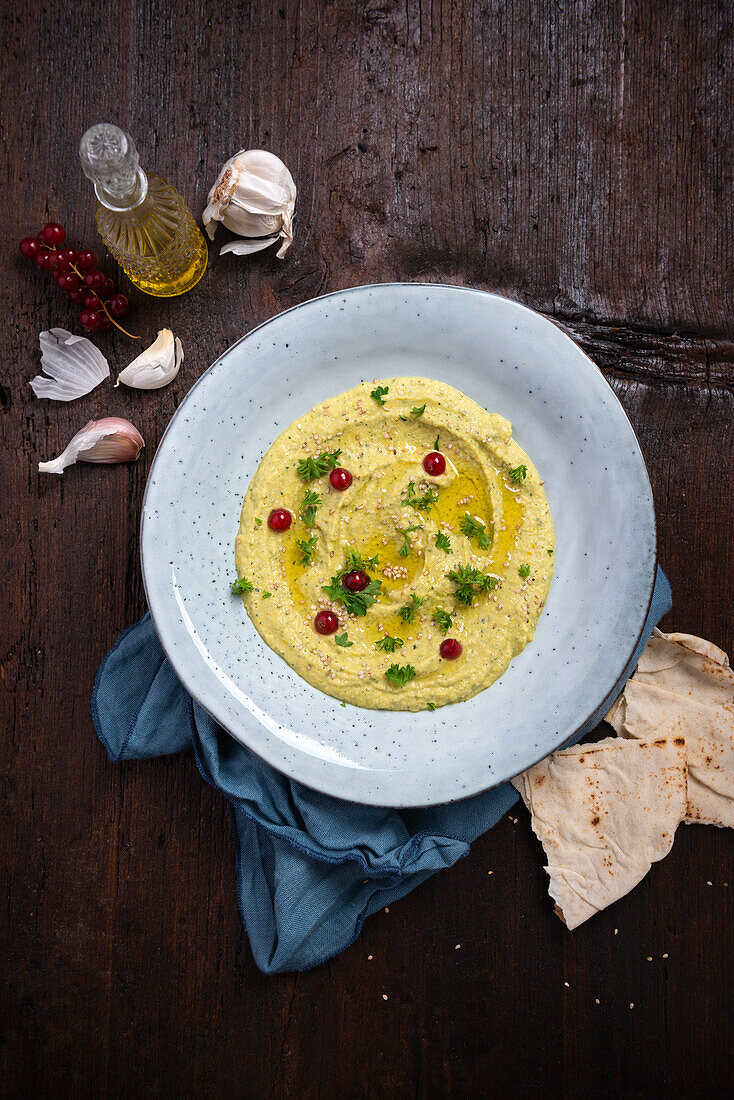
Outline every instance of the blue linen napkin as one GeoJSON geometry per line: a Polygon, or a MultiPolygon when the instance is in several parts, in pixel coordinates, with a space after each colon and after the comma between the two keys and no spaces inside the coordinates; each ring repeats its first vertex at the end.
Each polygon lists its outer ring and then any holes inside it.
{"type": "MultiPolygon", "coordinates": [[[[184,690],[164,655],[148,613],[124,633],[100,665],[93,691],[92,714],[97,732],[112,761],[146,758],[175,753],[192,746],[201,776],[224,795],[230,805],[236,858],[238,902],[257,966],[265,973],[306,970],[338,954],[356,939],[366,917],[403,896],[435,872],[451,865],[469,852],[470,843],[497,822],[519,796],[510,783],[461,801],[428,808],[400,811],[345,802],[314,791],[281,774],[231,738],[184,690]]],[[[671,589],[665,574],[658,569],[653,597],[643,635],[615,690],[615,698],[633,671],[655,625],[671,606],[671,589]]],[[[598,708],[575,739],[579,740],[600,721],[613,699],[608,699],[598,708]]]]}

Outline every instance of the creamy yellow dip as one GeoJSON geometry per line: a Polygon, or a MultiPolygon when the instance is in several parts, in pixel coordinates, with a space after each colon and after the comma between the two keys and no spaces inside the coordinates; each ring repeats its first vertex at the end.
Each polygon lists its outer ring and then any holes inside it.
{"type": "Polygon", "coordinates": [[[323,692],[359,707],[420,711],[463,700],[490,686],[532,637],[552,579],[554,543],[552,521],[542,481],[527,455],[511,439],[511,423],[485,410],[456,389],[437,381],[406,377],[366,383],[321,403],[284,430],[266,453],[245,495],[234,555],[238,577],[254,586],[242,598],[259,635],[303,678],[323,692]],[[361,558],[371,582],[380,581],[375,600],[360,616],[333,595],[345,591],[338,575],[348,568],[347,553],[361,558]],[[314,458],[317,470],[338,450],[336,465],[352,473],[352,486],[341,492],[332,488],[328,470],[306,482],[303,461],[314,458]],[[324,636],[315,631],[314,617],[325,608],[338,615],[337,633],[324,636]],[[267,524],[272,509],[288,509],[293,520],[288,531],[274,531],[267,524]],[[424,457],[435,450],[445,457],[445,473],[429,477],[423,466],[424,457]],[[442,658],[439,647],[446,638],[458,641],[463,649],[457,659],[442,658]],[[307,491],[319,497],[314,513],[302,508],[307,491]],[[469,569],[478,582],[461,585],[469,569]]]}

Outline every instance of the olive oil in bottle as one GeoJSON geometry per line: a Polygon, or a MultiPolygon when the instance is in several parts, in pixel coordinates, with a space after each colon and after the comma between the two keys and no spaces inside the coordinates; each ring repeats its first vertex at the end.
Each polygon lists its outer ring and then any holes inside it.
{"type": "Polygon", "coordinates": [[[100,123],[87,130],[81,140],[79,153],[84,173],[93,182],[97,199],[96,221],[100,235],[109,250],[134,284],[148,294],[161,297],[177,296],[193,288],[205,273],[208,257],[206,242],[181,196],[166,180],[143,171],[138,162],[138,153],[132,140],[123,130],[111,124],[100,123]]]}

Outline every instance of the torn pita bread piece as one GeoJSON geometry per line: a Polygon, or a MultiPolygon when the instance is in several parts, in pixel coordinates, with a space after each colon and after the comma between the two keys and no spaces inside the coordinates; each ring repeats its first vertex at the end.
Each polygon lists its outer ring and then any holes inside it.
{"type": "Polygon", "coordinates": [[[512,780],[531,813],[533,829],[542,844],[548,861],[549,893],[556,903],[556,913],[571,930],[624,895],[640,882],[655,861],[662,859],[671,849],[676,829],[686,812],[686,752],[684,738],[635,741],[611,737],[597,743],[558,751],[512,780]]]}
{"type": "Polygon", "coordinates": [[[642,654],[636,671],[605,718],[622,738],[685,737],[688,756],[688,800],[686,822],[734,827],[734,675],[726,654],[710,642],[685,634],[664,634],[656,630],[642,654]]]}

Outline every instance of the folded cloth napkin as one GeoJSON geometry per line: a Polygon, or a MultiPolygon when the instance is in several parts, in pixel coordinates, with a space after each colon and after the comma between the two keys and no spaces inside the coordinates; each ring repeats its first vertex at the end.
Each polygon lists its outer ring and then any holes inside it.
{"type": "MultiPolygon", "coordinates": [[[[400,811],[345,802],[314,791],[282,775],[230,737],[185,691],[164,656],[149,614],[123,634],[98,671],[92,698],[92,713],[97,732],[112,761],[156,757],[192,747],[201,776],[224,795],[230,805],[235,844],[238,902],[257,966],[265,973],[306,970],[338,954],[356,939],[366,917],[403,896],[435,872],[449,866],[468,853],[471,842],[497,822],[519,796],[510,782],[462,801],[427,808],[400,811]]],[[[658,570],[651,607],[639,644],[615,689],[616,697],[634,669],[656,623],[672,607],[668,579],[658,570]]],[[[574,740],[579,740],[599,722],[613,700],[605,699],[574,740]]]]}

